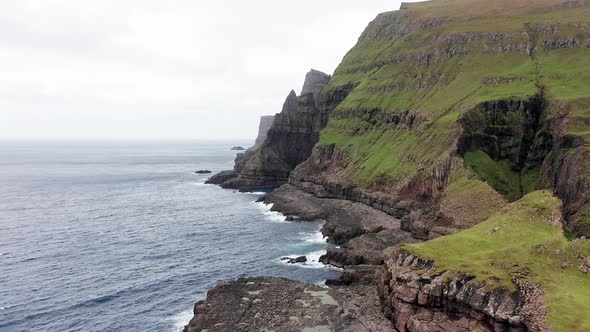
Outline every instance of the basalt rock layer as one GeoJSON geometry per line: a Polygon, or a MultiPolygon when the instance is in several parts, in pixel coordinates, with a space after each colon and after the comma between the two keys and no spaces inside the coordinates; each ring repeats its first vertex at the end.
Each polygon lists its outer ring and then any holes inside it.
{"type": "Polygon", "coordinates": [[[234,188],[242,190],[251,190],[257,188],[274,188],[286,183],[290,172],[300,163],[308,158],[313,147],[318,141],[320,132],[327,124],[329,107],[333,99],[338,97],[324,96],[320,93],[329,80],[331,76],[312,69],[306,76],[302,95],[297,97],[293,91],[287,97],[281,112],[275,115],[272,125],[266,134],[266,138],[254,149],[243,155],[237,157],[233,172],[230,177],[228,172],[212,177],[208,183],[220,184],[223,188],[234,188]]]}
{"type": "Polygon", "coordinates": [[[456,332],[489,331],[500,332],[505,331],[522,332],[530,330],[524,324],[520,315],[525,302],[522,296],[517,292],[502,288],[488,288],[486,284],[480,281],[476,281],[472,277],[449,271],[431,277],[426,275],[435,271],[433,262],[421,259],[402,249],[397,248],[388,252],[387,270],[382,277],[381,295],[388,305],[387,310],[398,331],[405,332],[452,331],[456,332]]]}
{"type": "Polygon", "coordinates": [[[586,259],[590,254],[590,241],[583,239],[568,242],[563,233],[561,202],[551,191],[534,191],[521,198],[479,225],[452,235],[417,244],[408,244],[386,250],[386,272],[383,276],[382,295],[398,330],[403,331],[429,331],[433,330],[456,331],[581,331],[590,329],[590,319],[586,314],[590,308],[590,279],[585,271],[586,259]]]}
{"type": "Polygon", "coordinates": [[[240,279],[219,285],[208,292],[207,299],[196,304],[194,311],[195,316],[184,329],[184,332],[197,332],[201,331],[218,332],[237,331],[250,332],[266,331],[299,332],[303,331],[316,332],[334,331],[351,332],[395,332],[392,323],[384,316],[376,289],[369,285],[358,284],[353,287],[338,287],[324,288],[280,278],[267,277],[240,279]]]}

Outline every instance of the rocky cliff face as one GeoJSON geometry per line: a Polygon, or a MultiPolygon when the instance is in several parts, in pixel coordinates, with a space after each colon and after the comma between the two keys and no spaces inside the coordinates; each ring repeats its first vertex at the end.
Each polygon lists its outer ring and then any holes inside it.
{"type": "Polygon", "coordinates": [[[323,90],[313,82],[327,82],[326,76],[311,72],[295,109],[292,92],[259,151],[236,162],[236,174],[221,174],[223,185],[249,188],[256,184],[284,185],[264,200],[296,220],[326,219],[323,232],[340,245],[321,258],[323,262],[345,268],[341,283],[376,280],[384,310],[397,331],[558,331],[590,329],[587,313],[590,296],[587,274],[590,270],[590,242],[580,235],[590,235],[590,132],[590,25],[586,14],[590,11],[590,1],[529,0],[437,0],[403,5],[400,11],[379,14],[361,35],[356,46],[349,51],[323,90]]]}
{"type": "Polygon", "coordinates": [[[215,183],[227,188],[236,188],[242,190],[250,190],[256,188],[274,188],[286,183],[290,172],[300,163],[308,158],[313,147],[318,141],[320,132],[326,125],[328,118],[328,105],[331,100],[329,96],[324,97],[320,93],[329,80],[330,76],[312,69],[306,76],[304,85],[306,93],[298,97],[292,91],[287,97],[281,112],[274,117],[273,124],[267,133],[267,137],[256,150],[247,152],[237,158],[233,172],[224,172],[211,178],[208,183],[215,183]],[[322,102],[323,97],[326,101],[322,102]]]}
{"type": "Polygon", "coordinates": [[[259,129],[257,137],[255,141],[255,145],[259,145],[263,143],[267,136],[267,134],[271,127],[274,120],[274,115],[270,116],[261,116],[260,120],[259,129]]]}
{"type": "Polygon", "coordinates": [[[416,237],[428,239],[478,224],[506,204],[537,188],[553,188],[564,201],[567,223],[578,235],[589,234],[588,191],[586,167],[590,161],[578,147],[586,145],[586,131],[579,129],[587,125],[588,93],[578,89],[578,84],[589,91],[588,80],[564,73],[558,59],[565,57],[588,69],[586,40],[590,40],[590,29],[581,12],[590,6],[585,2],[544,1],[524,2],[497,1],[493,3],[455,0],[442,5],[438,2],[404,5],[400,11],[380,14],[364,31],[357,44],[345,57],[325,90],[326,95],[347,89],[347,95],[330,114],[330,120],[310,158],[291,173],[290,183],[310,192],[368,203],[403,219],[402,227],[415,233],[416,237]],[[566,22],[560,22],[557,15],[574,15],[566,22]],[[481,210],[476,207],[482,201],[486,202],[481,210]],[[489,15],[495,19],[481,19],[489,15]],[[567,144],[576,141],[578,146],[567,144]]]}
{"type": "Polygon", "coordinates": [[[407,332],[449,331],[462,332],[544,331],[548,331],[542,310],[536,311],[530,307],[535,304],[531,299],[527,301],[525,292],[513,291],[503,288],[492,288],[481,281],[475,280],[471,277],[450,271],[445,273],[432,275],[435,270],[433,262],[421,259],[402,249],[396,248],[388,251],[387,268],[382,275],[380,292],[387,305],[387,310],[398,331],[407,332]],[[541,324],[540,329],[531,328],[541,324]]]}
{"type": "Polygon", "coordinates": [[[321,94],[325,86],[330,82],[331,76],[317,70],[311,69],[306,75],[303,87],[300,95],[302,96],[311,93],[313,96],[315,102],[315,106],[319,109],[320,108],[321,94]]]}
{"type": "Polygon", "coordinates": [[[284,103],[282,108],[281,113],[285,113],[296,112],[298,108],[298,99],[296,94],[294,90],[291,90],[284,103]]]}

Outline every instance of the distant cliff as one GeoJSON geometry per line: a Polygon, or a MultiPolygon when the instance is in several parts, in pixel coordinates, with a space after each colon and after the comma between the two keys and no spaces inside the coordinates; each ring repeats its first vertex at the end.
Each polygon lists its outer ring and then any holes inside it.
{"type": "Polygon", "coordinates": [[[240,155],[236,159],[234,171],[225,171],[212,177],[208,182],[220,185],[225,188],[233,188],[243,190],[251,190],[257,188],[274,188],[286,183],[290,172],[299,164],[309,157],[313,147],[318,141],[320,132],[327,124],[329,107],[326,106],[329,99],[321,93],[330,79],[329,75],[313,69],[306,75],[303,87],[302,94],[298,97],[293,90],[288,95],[283,105],[281,112],[276,115],[267,133],[267,138],[261,142],[258,148],[240,155]]]}
{"type": "Polygon", "coordinates": [[[261,116],[260,121],[258,135],[255,141],[255,145],[260,145],[264,141],[267,136],[267,134],[271,127],[274,119],[274,115],[270,115],[272,116],[261,116]]]}

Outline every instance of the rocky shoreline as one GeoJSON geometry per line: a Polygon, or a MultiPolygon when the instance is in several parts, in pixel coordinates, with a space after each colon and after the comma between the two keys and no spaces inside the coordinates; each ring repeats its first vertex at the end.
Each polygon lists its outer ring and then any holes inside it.
{"type": "Polygon", "coordinates": [[[322,287],[274,277],[256,277],[252,278],[244,278],[220,284],[208,292],[207,300],[197,303],[194,310],[195,316],[184,329],[184,332],[197,332],[201,331],[216,332],[238,331],[251,332],[265,331],[306,332],[344,331],[348,332],[367,331],[376,331],[391,332],[395,331],[391,323],[383,313],[376,288],[369,284],[358,283],[353,286],[343,286],[322,287]]]}
{"type": "Polygon", "coordinates": [[[244,278],[219,284],[208,292],[207,299],[196,304],[193,318],[185,328],[184,332],[207,331],[308,331],[312,332],[339,331],[395,331],[393,324],[386,316],[376,282],[383,273],[383,248],[403,242],[415,242],[410,233],[400,229],[399,219],[360,203],[340,199],[318,198],[291,185],[286,184],[260,199],[266,204],[272,204],[272,210],[281,212],[292,222],[325,220],[322,232],[330,241],[341,246],[329,250],[321,258],[322,263],[344,268],[340,278],[335,280],[328,280],[324,286],[311,285],[282,278],[266,277],[244,278]]]}
{"type": "Polygon", "coordinates": [[[268,277],[245,278],[221,283],[208,292],[207,299],[196,304],[193,318],[185,328],[184,332],[209,331],[400,331],[424,332],[433,331],[490,332],[547,331],[544,304],[532,295],[540,290],[523,287],[515,291],[491,287],[470,277],[451,271],[436,275],[433,262],[421,259],[396,245],[403,243],[422,242],[400,228],[400,220],[381,211],[361,203],[333,198],[320,198],[291,185],[286,184],[260,199],[267,204],[272,204],[272,210],[284,213],[291,222],[326,220],[321,232],[338,247],[329,249],[320,259],[323,263],[343,268],[341,276],[334,280],[327,280],[324,286],[311,285],[282,278],[268,277]]]}
{"type": "Polygon", "coordinates": [[[576,97],[564,92],[584,83],[557,70],[554,61],[566,53],[581,64],[588,56],[583,38],[590,40],[588,23],[558,23],[544,15],[548,12],[575,15],[570,7],[590,8],[587,1],[549,0],[530,2],[524,7],[507,0],[476,4],[455,0],[402,5],[399,11],[382,13],[373,20],[332,76],[313,70],[308,73],[300,97],[292,90],[261,144],[236,157],[234,169],[214,175],[207,183],[247,191],[266,187],[274,190],[261,200],[293,222],[325,220],[321,233],[335,245],[319,261],[344,269],[339,280],[327,280],[328,289],[274,278],[242,279],[217,286],[195,309],[195,316],[184,331],[461,331],[499,332],[550,331],[550,326],[590,329],[587,314],[590,262],[590,228],[588,124],[588,89],[576,97]],[[470,31],[479,19],[490,32],[470,31]],[[566,301],[578,295],[575,307],[566,301]],[[488,25],[487,15],[498,20],[488,25]],[[575,39],[562,39],[574,33],[575,39]]]}

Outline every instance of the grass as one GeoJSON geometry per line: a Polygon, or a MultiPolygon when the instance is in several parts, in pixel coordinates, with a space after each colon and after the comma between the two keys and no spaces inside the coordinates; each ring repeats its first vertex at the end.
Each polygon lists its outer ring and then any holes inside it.
{"type": "MultiPolygon", "coordinates": [[[[541,85],[545,87],[546,96],[554,101],[575,105],[576,121],[568,125],[568,132],[590,138],[590,131],[585,122],[590,113],[590,57],[590,48],[546,50],[539,46],[535,60],[521,50],[499,52],[494,50],[526,47],[528,40],[523,33],[540,26],[559,25],[560,31],[555,37],[568,38],[573,35],[582,40],[590,37],[590,32],[575,26],[581,22],[587,22],[586,12],[590,12],[590,5],[580,8],[565,8],[547,11],[541,9],[561,2],[556,0],[533,1],[438,0],[407,5],[409,9],[402,10],[401,21],[407,23],[422,19],[443,18],[444,22],[434,27],[412,29],[402,37],[382,34],[394,24],[372,24],[366,30],[375,34],[375,38],[363,39],[343,58],[326,90],[328,92],[351,84],[355,87],[331,114],[328,126],[321,134],[320,144],[334,144],[345,150],[349,161],[344,173],[357,185],[370,186],[386,181],[393,188],[398,188],[409,182],[419,169],[428,174],[434,172],[434,167],[454,153],[454,145],[460,134],[457,123],[462,115],[482,102],[505,99],[525,100],[538,93],[541,85]],[[363,118],[362,112],[369,113],[378,109],[383,119],[401,116],[409,111],[416,112],[420,121],[411,127],[404,123],[393,125],[380,120],[370,122],[363,118]],[[492,32],[511,34],[502,39],[475,38],[467,43],[458,42],[450,45],[447,39],[459,33],[487,33],[492,32]],[[449,47],[466,52],[461,55],[448,56],[445,52],[449,47]],[[437,60],[429,61],[424,60],[435,55],[437,60]]],[[[533,171],[522,176],[523,191],[527,192],[534,188],[538,178],[533,171]]],[[[516,199],[522,195],[507,182],[505,193],[516,199]]],[[[499,165],[495,171],[508,177],[499,181],[510,181],[513,177],[502,170],[505,166],[499,165]]],[[[539,45],[547,37],[537,36],[539,45]]],[[[383,17],[398,15],[386,12],[383,17]]]]}
{"type": "Polygon", "coordinates": [[[512,170],[511,162],[507,160],[494,161],[484,152],[480,150],[472,152],[467,152],[464,156],[465,165],[476,173],[481,180],[486,182],[504,196],[508,201],[512,202],[522,197],[520,175],[519,173],[512,170]]]}
{"type": "Polygon", "coordinates": [[[578,270],[580,256],[590,256],[590,241],[586,240],[570,242],[565,238],[560,227],[550,221],[560,214],[560,201],[549,191],[535,191],[510,205],[506,210],[471,228],[454,234],[418,244],[407,244],[403,247],[421,257],[434,261],[437,272],[452,271],[460,272],[486,282],[493,287],[505,287],[512,290],[516,289],[513,279],[513,273],[524,273],[527,281],[537,284],[545,293],[544,297],[549,311],[548,318],[553,331],[586,331],[590,329],[590,277],[578,270]]]}
{"type": "MultiPolygon", "coordinates": [[[[347,158],[342,175],[358,185],[368,187],[386,183],[393,191],[407,185],[421,169],[426,176],[436,176],[440,162],[456,157],[456,144],[462,133],[459,121],[464,114],[486,101],[503,100],[527,100],[543,90],[551,105],[547,114],[549,120],[563,112],[570,113],[561,133],[578,136],[589,142],[590,133],[590,48],[543,49],[545,39],[565,39],[574,36],[581,41],[590,40],[590,30],[578,24],[588,22],[590,6],[544,10],[564,1],[558,0],[436,0],[411,4],[400,13],[384,13],[382,18],[400,15],[396,23],[372,24],[366,29],[376,37],[361,40],[344,58],[327,88],[327,92],[351,85],[355,87],[330,115],[328,126],[321,133],[319,145],[336,145],[347,158]],[[416,25],[404,36],[387,35],[385,31],[421,20],[434,18],[440,22],[425,28],[416,25]],[[524,31],[537,40],[537,51],[534,58],[524,52],[529,41],[524,31]],[[553,35],[537,33],[538,28],[559,25],[559,31],[553,35]],[[481,39],[477,33],[505,33],[507,38],[481,39]],[[465,43],[448,41],[466,33],[476,37],[465,43]],[[412,123],[405,117],[408,111],[417,115],[412,123]]],[[[534,191],[540,179],[539,168],[514,172],[508,160],[495,161],[482,151],[466,153],[464,161],[469,170],[454,165],[451,180],[441,197],[449,209],[461,207],[460,218],[484,222],[455,234],[419,244],[404,245],[419,256],[434,260],[439,271],[451,270],[469,274],[490,284],[515,289],[512,273],[528,271],[526,278],[543,288],[549,312],[549,321],[554,331],[590,331],[590,278],[578,270],[577,255],[590,256],[590,244],[586,241],[569,241],[559,227],[547,221],[559,211],[560,203],[549,191],[534,191]],[[506,203],[491,190],[490,185],[512,202],[508,208],[487,219],[506,203]]],[[[590,226],[590,214],[581,213],[582,224],[590,226]]],[[[574,230],[565,231],[569,237],[576,235],[574,230]]]]}

